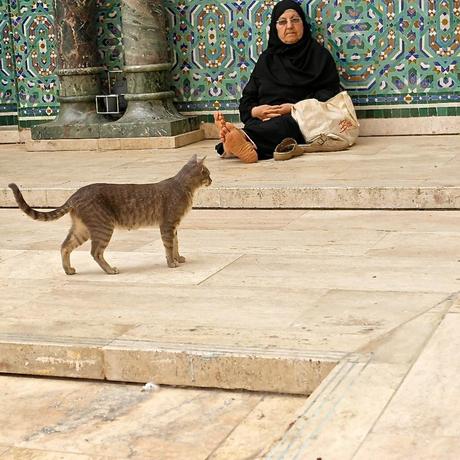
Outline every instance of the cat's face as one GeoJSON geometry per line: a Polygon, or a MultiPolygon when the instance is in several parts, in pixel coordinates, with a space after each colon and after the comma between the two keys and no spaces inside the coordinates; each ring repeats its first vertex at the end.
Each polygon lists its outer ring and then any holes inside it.
{"type": "Polygon", "coordinates": [[[198,178],[199,182],[201,186],[207,186],[211,185],[212,181],[209,170],[204,164],[205,157],[201,159],[198,159],[196,154],[191,157],[188,163],[193,169],[193,175],[198,178]]]}
{"type": "Polygon", "coordinates": [[[212,181],[211,176],[210,178],[210,173],[208,169],[203,163],[204,158],[201,162],[201,183],[203,186],[207,186],[211,185],[212,181]]]}

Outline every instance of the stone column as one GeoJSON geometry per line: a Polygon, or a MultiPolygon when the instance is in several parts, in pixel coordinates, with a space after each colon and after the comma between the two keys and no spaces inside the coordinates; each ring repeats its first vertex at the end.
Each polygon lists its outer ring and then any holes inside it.
{"type": "Polygon", "coordinates": [[[174,93],[170,88],[170,67],[167,38],[166,36],[164,11],[161,0],[122,0],[122,27],[125,62],[124,71],[127,81],[127,93],[125,97],[128,103],[126,112],[120,119],[103,129],[104,137],[129,137],[172,136],[194,130],[199,128],[197,117],[184,117],[178,113],[173,104],[174,93]]]}
{"type": "Polygon", "coordinates": [[[57,75],[60,81],[60,93],[59,97],[60,107],[59,113],[54,121],[32,128],[32,138],[37,139],[78,138],[99,138],[100,123],[105,122],[104,118],[96,113],[95,96],[101,93],[100,75],[104,70],[97,47],[96,0],[58,0],[54,2],[55,12],[55,27],[57,39],[58,65],[57,75]]]}

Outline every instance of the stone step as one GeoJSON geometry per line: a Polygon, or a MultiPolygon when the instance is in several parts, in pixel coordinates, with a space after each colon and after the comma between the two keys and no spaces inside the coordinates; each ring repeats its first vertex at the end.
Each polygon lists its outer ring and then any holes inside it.
{"type": "MultiPolygon", "coordinates": [[[[250,347],[204,345],[185,343],[159,342],[116,339],[112,340],[60,336],[19,335],[2,333],[0,337],[0,373],[91,379],[142,383],[151,382],[165,385],[231,389],[309,395],[325,378],[346,353],[334,352],[318,352],[283,349],[270,350],[250,347]]],[[[175,331],[169,331],[173,337],[175,331]]]]}
{"type": "Polygon", "coordinates": [[[0,126],[0,144],[16,144],[20,142],[20,134],[17,126],[0,126]]]}
{"type": "Polygon", "coordinates": [[[26,151],[33,152],[91,151],[106,151],[121,150],[126,151],[133,150],[156,149],[175,149],[204,140],[205,132],[201,129],[196,130],[173,136],[145,137],[106,138],[84,139],[58,139],[32,140],[29,132],[24,134],[25,147],[26,151]]]}
{"type": "MultiPolygon", "coordinates": [[[[237,209],[377,209],[414,209],[418,210],[443,209],[455,210],[460,208],[460,186],[416,187],[368,187],[364,186],[348,187],[322,187],[300,186],[296,187],[252,186],[235,187],[223,186],[203,189],[199,190],[194,202],[194,208],[237,209]]],[[[26,200],[32,207],[53,208],[61,206],[78,188],[30,188],[24,187],[22,191],[26,200]]],[[[2,187],[0,191],[0,207],[13,207],[17,206],[10,188],[2,187]]]]}

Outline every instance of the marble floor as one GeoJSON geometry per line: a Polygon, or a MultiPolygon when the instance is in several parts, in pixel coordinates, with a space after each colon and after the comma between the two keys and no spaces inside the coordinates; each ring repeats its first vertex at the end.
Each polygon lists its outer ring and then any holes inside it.
{"type": "MultiPolygon", "coordinates": [[[[115,233],[106,257],[121,269],[118,276],[108,276],[94,263],[86,245],[72,254],[77,275],[68,277],[61,269],[59,247],[69,224],[67,217],[49,223],[35,222],[14,208],[0,208],[0,408],[0,458],[37,459],[59,458],[272,459],[455,459],[460,457],[459,368],[456,351],[460,345],[458,317],[460,310],[460,210],[455,202],[459,136],[436,136],[420,138],[368,138],[353,152],[315,156],[313,166],[305,156],[297,160],[246,165],[209,158],[214,190],[185,218],[179,230],[180,247],[188,261],[175,270],[167,268],[157,228],[115,233]],[[276,209],[241,209],[245,188],[259,177],[259,191],[270,189],[280,198],[314,182],[318,173],[319,205],[329,196],[330,209],[286,207],[286,197],[276,209]],[[332,209],[332,204],[348,203],[356,189],[365,190],[372,184],[386,189],[396,209],[332,209]],[[438,209],[421,210],[421,198],[407,208],[409,184],[425,190],[431,203],[451,203],[438,209]],[[235,199],[233,208],[207,209],[206,200],[216,200],[217,193],[225,200],[235,199]],[[141,391],[148,380],[160,384],[159,391],[141,391]],[[360,172],[345,163],[360,155],[360,172]],[[235,198],[221,194],[233,188],[235,198]]],[[[31,200],[49,205],[83,183],[107,176],[113,181],[145,181],[152,170],[156,179],[168,174],[197,148],[211,153],[211,140],[168,152],[148,152],[72,153],[29,153],[17,146],[0,146],[0,176],[4,185],[13,180],[27,189],[31,200]]],[[[4,189],[2,203],[7,207],[12,197],[4,189]]]]}

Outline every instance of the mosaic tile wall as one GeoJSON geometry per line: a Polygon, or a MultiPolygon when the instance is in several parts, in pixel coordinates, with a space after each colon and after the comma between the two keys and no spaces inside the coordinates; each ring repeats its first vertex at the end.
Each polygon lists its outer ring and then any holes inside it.
{"type": "Polygon", "coordinates": [[[9,6],[6,0],[0,0],[0,89],[0,123],[10,125],[17,124],[17,107],[16,103],[17,99],[15,71],[13,52],[10,13],[9,6]]]}
{"type": "MultiPolygon", "coordinates": [[[[352,96],[361,118],[446,115],[460,115],[460,0],[305,0],[297,2],[303,6],[309,18],[315,38],[329,49],[336,60],[343,86],[352,96]]],[[[191,112],[216,109],[236,109],[238,96],[249,77],[250,71],[267,41],[267,26],[274,0],[236,0],[229,2],[174,1],[168,0],[164,3],[170,15],[172,26],[170,35],[176,54],[176,60],[173,72],[179,110],[191,112]]]]}
{"type": "MultiPolygon", "coordinates": [[[[299,0],[310,19],[314,36],[330,50],[336,60],[343,86],[350,92],[361,118],[416,116],[460,115],[460,0],[299,0]]],[[[188,0],[165,0],[164,4],[170,25],[168,35],[173,57],[172,81],[179,110],[188,113],[209,114],[217,108],[231,112],[237,110],[237,100],[261,51],[267,42],[268,24],[274,0],[234,0],[230,1],[188,0]]],[[[0,124],[12,123],[16,111],[23,126],[34,120],[54,117],[58,108],[58,82],[54,74],[56,63],[52,4],[42,0],[0,0],[0,29],[2,36],[0,47],[0,124]]],[[[120,0],[98,0],[99,48],[107,69],[119,69],[122,65],[120,0]]]]}
{"type": "MultiPolygon", "coordinates": [[[[57,114],[59,107],[58,99],[59,81],[55,74],[57,59],[54,29],[53,2],[42,0],[0,0],[0,30],[2,34],[0,53],[1,76],[0,103],[0,125],[19,124],[23,126],[29,126],[39,120],[51,119],[57,114]]],[[[95,20],[98,24],[98,46],[103,61],[108,70],[121,69],[121,32],[120,1],[98,0],[98,14],[95,20]]]]}

